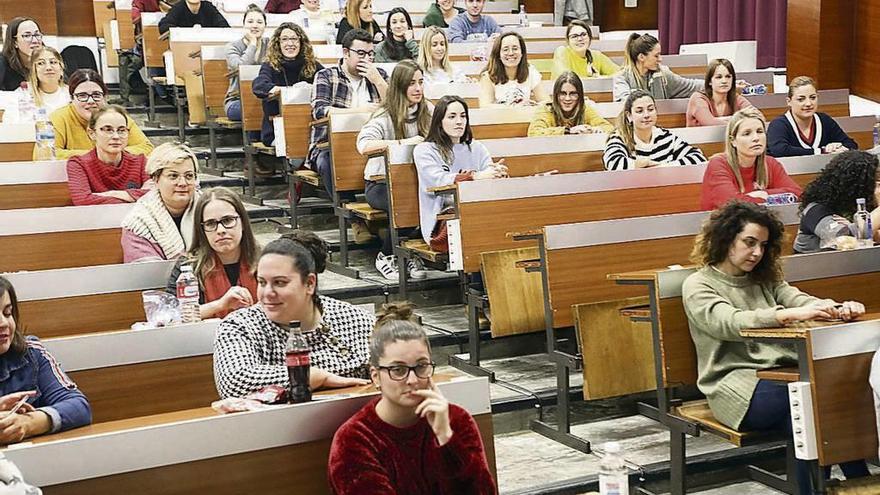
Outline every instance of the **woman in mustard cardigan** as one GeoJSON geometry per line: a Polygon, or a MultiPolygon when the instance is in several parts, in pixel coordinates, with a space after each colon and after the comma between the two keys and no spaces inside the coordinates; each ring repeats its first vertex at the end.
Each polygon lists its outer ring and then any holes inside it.
{"type": "Polygon", "coordinates": [[[530,124],[528,131],[528,136],[540,136],[574,134],[609,133],[614,129],[613,125],[601,116],[585,98],[582,80],[572,71],[565,71],[555,82],[551,101],[539,106],[530,124]]]}
{"type": "MultiPolygon", "coordinates": [[[[71,103],[60,108],[51,114],[50,119],[55,131],[56,158],[64,159],[88,153],[95,147],[88,133],[88,125],[92,112],[105,105],[108,90],[100,75],[92,69],[79,69],[71,75],[68,86],[72,99],[71,103]]],[[[128,145],[124,150],[134,155],[149,155],[153,148],[152,144],[131,118],[128,119],[129,134],[128,145]]],[[[36,160],[36,149],[34,155],[36,160]]]]}
{"type": "Polygon", "coordinates": [[[554,52],[553,61],[552,78],[555,79],[565,71],[571,71],[582,77],[588,78],[613,75],[621,68],[608,57],[599,51],[590,49],[592,39],[589,25],[580,20],[574,20],[568,26],[566,32],[566,44],[559,47],[554,52]]]}

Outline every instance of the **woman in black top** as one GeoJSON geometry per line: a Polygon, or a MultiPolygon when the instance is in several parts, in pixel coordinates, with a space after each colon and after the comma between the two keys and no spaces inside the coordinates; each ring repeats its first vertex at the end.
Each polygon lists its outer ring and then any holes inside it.
{"type": "Polygon", "coordinates": [[[42,35],[38,25],[35,20],[29,17],[16,17],[8,24],[4,41],[2,54],[0,54],[0,90],[7,91],[13,91],[19,88],[22,82],[26,82],[28,77],[30,62],[30,56],[33,50],[42,46],[42,35]]]}
{"type": "Polygon", "coordinates": [[[341,44],[345,34],[356,26],[370,33],[373,37],[374,43],[378,43],[386,39],[378,23],[374,19],[372,7],[372,0],[350,0],[346,5],[345,17],[341,21],[339,25],[336,40],[336,44],[341,44]]]}
{"type": "Polygon", "coordinates": [[[268,60],[261,65],[260,71],[252,86],[253,93],[262,100],[264,118],[262,123],[261,140],[266,146],[271,146],[275,137],[271,117],[280,114],[279,98],[269,98],[279,95],[282,87],[291,86],[299,82],[313,83],[315,74],[324,68],[316,59],[308,36],[300,26],[291,22],[284,22],[277,28],[270,39],[268,51],[268,60]]]}

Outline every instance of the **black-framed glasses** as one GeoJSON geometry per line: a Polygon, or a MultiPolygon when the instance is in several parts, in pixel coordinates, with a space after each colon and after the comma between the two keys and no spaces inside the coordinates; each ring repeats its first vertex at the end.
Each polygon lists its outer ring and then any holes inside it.
{"type": "Polygon", "coordinates": [[[568,37],[569,39],[574,40],[582,40],[587,38],[591,35],[587,32],[580,32],[582,33],[578,33],[570,34],[568,37]]]}
{"type": "Polygon", "coordinates": [[[373,50],[368,50],[370,51],[365,50],[355,49],[350,49],[348,50],[356,54],[360,57],[363,58],[367,57],[374,58],[375,56],[375,51],[373,50]]]}
{"type": "Polygon", "coordinates": [[[205,232],[212,232],[217,231],[218,225],[222,225],[226,229],[230,229],[236,226],[240,216],[234,215],[230,215],[219,218],[219,220],[210,219],[201,223],[205,232]]]}
{"type": "Polygon", "coordinates": [[[426,379],[433,376],[435,368],[435,362],[431,362],[429,363],[421,363],[414,366],[399,365],[385,366],[377,366],[378,369],[387,371],[390,378],[396,381],[402,381],[406,380],[411,372],[415,374],[417,378],[426,379]]]}
{"type": "Polygon", "coordinates": [[[89,93],[81,92],[79,93],[74,93],[73,97],[78,101],[84,103],[89,101],[90,99],[96,102],[103,101],[105,96],[103,92],[97,92],[89,93]]]}
{"type": "Polygon", "coordinates": [[[43,34],[39,32],[34,32],[36,33],[27,33],[19,34],[19,37],[23,40],[27,41],[31,41],[33,39],[40,40],[43,38],[43,34]]]}

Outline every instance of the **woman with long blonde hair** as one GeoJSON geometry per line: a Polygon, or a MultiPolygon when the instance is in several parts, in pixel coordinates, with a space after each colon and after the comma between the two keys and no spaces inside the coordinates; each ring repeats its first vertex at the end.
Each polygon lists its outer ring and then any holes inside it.
{"type": "Polygon", "coordinates": [[[43,46],[31,52],[30,65],[30,71],[28,76],[29,88],[32,94],[37,108],[45,108],[48,115],[71,102],[71,98],[67,86],[64,82],[64,64],[60,53],[52,47],[43,46]]]}
{"type": "Polygon", "coordinates": [[[337,33],[336,44],[341,45],[344,37],[350,30],[357,28],[367,31],[373,38],[374,43],[378,43],[384,40],[385,36],[374,17],[372,6],[372,0],[349,0],[346,5],[344,18],[340,21],[337,33]]]}
{"type": "Polygon", "coordinates": [[[417,62],[423,73],[426,84],[438,84],[467,82],[468,78],[463,71],[453,66],[449,60],[448,47],[449,43],[444,30],[436,26],[430,26],[425,28],[420,41],[417,62]]]}

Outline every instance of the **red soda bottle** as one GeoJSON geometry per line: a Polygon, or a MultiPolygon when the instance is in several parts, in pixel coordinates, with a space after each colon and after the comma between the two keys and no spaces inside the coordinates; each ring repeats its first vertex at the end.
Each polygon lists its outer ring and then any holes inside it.
{"type": "Polygon", "coordinates": [[[310,376],[310,349],[306,340],[302,334],[299,322],[292,322],[290,326],[290,332],[285,351],[286,364],[288,371],[290,383],[290,391],[288,397],[288,403],[299,403],[311,401],[310,376]]]}

